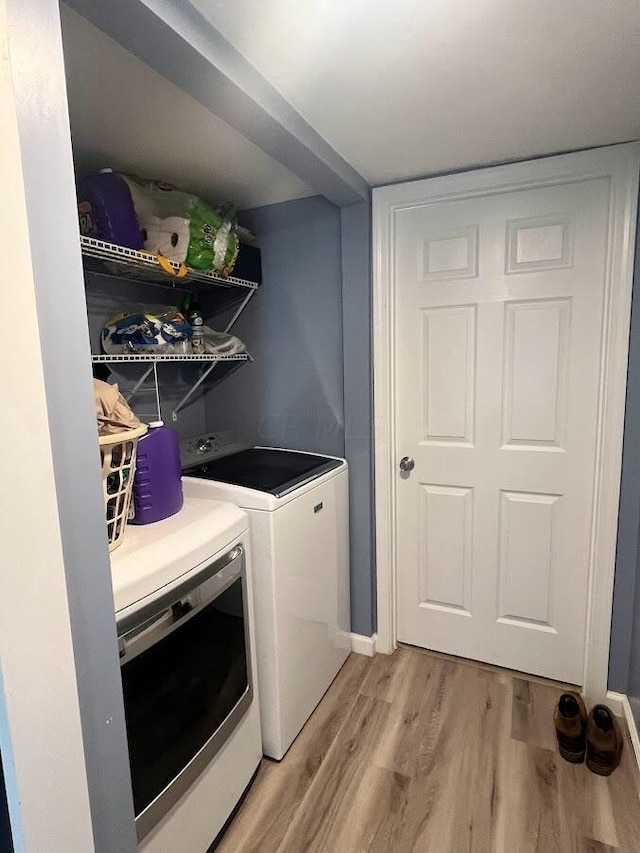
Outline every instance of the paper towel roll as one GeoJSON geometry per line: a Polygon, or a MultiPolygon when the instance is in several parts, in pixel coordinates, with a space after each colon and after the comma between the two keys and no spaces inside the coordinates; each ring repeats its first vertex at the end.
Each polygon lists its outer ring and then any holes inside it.
{"type": "Polygon", "coordinates": [[[145,249],[149,252],[162,255],[169,260],[181,263],[185,261],[189,247],[190,235],[189,220],[181,217],[173,217],[161,218],[150,215],[138,220],[145,234],[145,249]]]}

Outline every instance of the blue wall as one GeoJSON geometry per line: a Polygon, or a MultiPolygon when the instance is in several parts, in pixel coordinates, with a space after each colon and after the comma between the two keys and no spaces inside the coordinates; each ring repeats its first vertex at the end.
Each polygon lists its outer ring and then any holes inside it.
{"type": "MultiPolygon", "coordinates": [[[[640,627],[640,607],[635,607],[636,580],[639,570],[640,504],[640,275],[638,269],[638,252],[637,248],[632,302],[625,424],[618,531],[609,670],[609,689],[621,692],[628,692],[633,640],[634,622],[640,627]]],[[[636,656],[640,659],[640,635],[636,639],[636,656]]]]}
{"type": "Polygon", "coordinates": [[[345,426],[345,452],[349,461],[351,490],[350,518],[352,590],[352,628],[356,633],[371,635],[375,630],[376,591],[375,586],[373,491],[373,439],[371,327],[371,211],[369,203],[342,209],[342,277],[344,356],[345,426]]]}
{"type": "Polygon", "coordinates": [[[373,631],[374,591],[372,552],[370,311],[370,209],[368,203],[342,210],[318,196],[244,211],[239,219],[259,236],[263,267],[263,285],[233,328],[255,356],[255,363],[244,366],[205,393],[207,429],[239,429],[253,442],[346,456],[350,464],[351,508],[352,631],[369,635],[373,631]]]}
{"type": "Polygon", "coordinates": [[[640,727],[640,583],[638,579],[640,575],[640,269],[640,229],[636,249],[636,263],[633,293],[623,455],[614,595],[609,673],[609,689],[628,694],[640,727]]]}
{"type": "Polygon", "coordinates": [[[344,429],[340,210],[320,196],[263,207],[242,213],[240,221],[259,235],[262,252],[263,285],[232,330],[244,340],[255,358],[254,363],[242,367],[210,391],[206,397],[207,427],[240,429],[252,442],[344,456],[344,429]]]}
{"type": "MultiPolygon", "coordinates": [[[[635,589],[632,636],[631,636],[630,659],[629,674],[627,690],[629,699],[634,715],[637,727],[640,732],[640,583],[637,582],[635,589]]],[[[639,571],[636,577],[640,576],[639,571]]]]}

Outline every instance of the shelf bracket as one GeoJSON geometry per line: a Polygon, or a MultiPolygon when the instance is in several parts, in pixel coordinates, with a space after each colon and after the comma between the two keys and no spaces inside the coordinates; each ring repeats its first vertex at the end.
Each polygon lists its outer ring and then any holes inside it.
{"type": "Polygon", "coordinates": [[[256,291],[254,290],[250,290],[242,301],[240,305],[228,323],[225,329],[225,333],[229,333],[232,327],[235,323],[238,318],[242,313],[246,307],[249,301],[256,291]]]}
{"type": "Polygon", "coordinates": [[[175,422],[178,420],[178,414],[190,399],[195,392],[207,378],[215,367],[219,364],[219,361],[213,361],[202,373],[198,380],[194,383],[186,394],[175,407],[172,413],[172,421],[175,422]]]}
{"type": "MultiPolygon", "coordinates": [[[[152,363],[144,372],[140,378],[135,384],[131,390],[126,393],[125,397],[125,401],[129,402],[139,390],[146,381],[152,372],[154,372],[155,364],[156,363],[152,363]]],[[[156,381],[157,383],[157,376],[156,381]]]]}

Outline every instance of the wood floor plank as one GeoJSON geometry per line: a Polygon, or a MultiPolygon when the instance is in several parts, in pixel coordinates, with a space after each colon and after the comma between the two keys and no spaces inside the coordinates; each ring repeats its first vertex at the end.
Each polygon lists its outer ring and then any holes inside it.
{"type": "Polygon", "coordinates": [[[640,849],[640,801],[638,794],[635,757],[631,743],[627,740],[624,746],[619,768],[608,778],[601,780],[605,782],[610,793],[614,819],[618,838],[618,846],[621,852],[628,853],[638,853],[640,849]]]}
{"type": "MultiPolygon", "coordinates": [[[[396,772],[387,771],[389,784],[385,790],[385,797],[378,800],[383,807],[376,815],[376,823],[375,832],[367,849],[368,853],[386,853],[399,850],[399,841],[407,807],[410,782],[408,778],[396,772]],[[384,809],[385,802],[387,807],[384,809]]],[[[384,772],[382,768],[374,767],[375,772],[384,772]]]]}
{"type": "Polygon", "coordinates": [[[619,848],[608,845],[593,839],[583,839],[581,850],[581,853],[619,853],[619,848]]]}
{"type": "Polygon", "coordinates": [[[562,692],[556,687],[529,681],[523,678],[513,678],[513,710],[511,736],[526,743],[552,750],[556,749],[555,729],[552,723],[554,710],[562,692]]]}
{"type": "Polygon", "coordinates": [[[410,781],[405,775],[370,764],[364,767],[361,778],[356,780],[352,794],[345,803],[346,819],[335,819],[324,836],[322,850],[349,851],[385,851],[398,850],[397,839],[407,801],[407,793],[410,781]]]}
{"type": "Polygon", "coordinates": [[[349,715],[369,666],[369,659],[359,655],[351,655],[343,667],[327,693],[281,763],[263,760],[259,773],[241,808],[218,848],[221,853],[253,852],[270,853],[277,850],[297,810],[334,741],[349,715]]]}
{"type": "Polygon", "coordinates": [[[375,655],[370,661],[369,670],[361,687],[361,693],[383,701],[393,702],[397,697],[399,691],[403,689],[401,685],[406,681],[407,670],[410,666],[414,656],[400,648],[395,650],[392,655],[375,655]]]}
{"type": "Polygon", "coordinates": [[[590,773],[584,764],[574,765],[564,761],[555,750],[548,750],[513,739],[511,744],[510,773],[507,810],[510,815],[504,847],[526,851],[546,850],[570,853],[583,850],[585,837],[617,849],[618,835],[607,780],[590,773]]]}
{"type": "Polygon", "coordinates": [[[334,850],[331,839],[342,832],[345,824],[350,820],[350,810],[358,788],[389,712],[389,704],[359,693],[355,699],[350,716],[334,742],[300,805],[279,849],[285,853],[293,853],[334,850]]]}
{"type": "Polygon", "coordinates": [[[444,683],[442,693],[436,693],[436,701],[427,708],[422,735],[416,742],[416,757],[398,850],[412,850],[483,851],[492,850],[496,842],[494,834],[499,824],[495,818],[501,795],[501,752],[496,746],[504,735],[508,738],[511,709],[509,690],[490,673],[480,670],[464,670],[456,666],[444,683]]]}
{"type": "Polygon", "coordinates": [[[581,832],[591,840],[616,848],[619,840],[609,781],[590,772],[584,764],[575,766],[562,761],[558,764],[562,769],[561,781],[562,807],[574,810],[578,818],[575,829],[577,833],[581,832]]]}
{"type": "Polygon", "coordinates": [[[553,751],[530,745],[514,739],[510,745],[509,778],[507,808],[511,818],[507,824],[504,845],[505,850],[511,849],[524,853],[578,853],[581,840],[573,830],[574,812],[567,813],[561,806],[559,777],[560,759],[553,751]]]}
{"type": "Polygon", "coordinates": [[[420,760],[429,762],[435,753],[435,747],[446,710],[453,699],[452,693],[456,684],[457,669],[448,662],[410,654],[403,650],[398,650],[399,662],[402,666],[403,679],[396,679],[388,726],[382,734],[374,759],[376,764],[412,778],[417,773],[417,766],[420,760]]]}

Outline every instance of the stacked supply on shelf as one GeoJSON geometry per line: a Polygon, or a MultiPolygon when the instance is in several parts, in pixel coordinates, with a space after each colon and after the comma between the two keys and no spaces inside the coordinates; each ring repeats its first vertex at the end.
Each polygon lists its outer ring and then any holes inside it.
{"type": "Polygon", "coordinates": [[[155,306],[129,305],[127,309],[115,315],[108,320],[101,334],[101,343],[103,351],[108,354],[144,353],[151,354],[171,353],[176,354],[187,354],[191,352],[192,328],[180,311],[170,306],[155,306]]]}
{"type": "Polygon", "coordinates": [[[191,308],[190,323],[177,307],[165,305],[159,306],[129,305],[126,310],[115,315],[108,320],[101,333],[101,345],[104,352],[110,355],[143,354],[154,355],[185,355],[189,354],[232,355],[246,353],[246,347],[239,338],[228,333],[216,331],[205,325],[200,310],[196,314],[191,308]],[[194,342],[194,335],[197,331],[197,351],[194,342]]]}
{"type": "Polygon", "coordinates": [[[214,270],[218,275],[227,276],[232,272],[239,250],[239,243],[233,207],[229,204],[215,209],[196,196],[182,191],[166,183],[104,169],[99,173],[80,180],[78,187],[78,206],[81,234],[137,250],[143,249],[161,258],[198,270],[214,270]]]}
{"type": "MultiPolygon", "coordinates": [[[[170,290],[183,305],[132,305],[122,294],[111,310],[120,302],[122,309],[107,320],[99,334],[101,352],[91,354],[94,365],[147,364],[127,393],[130,400],[152,376],[159,399],[158,363],[199,363],[198,374],[184,373],[189,388],[171,410],[173,421],[215,368],[220,379],[241,364],[254,361],[243,342],[229,331],[259,288],[262,279],[260,250],[253,235],[245,229],[239,229],[227,206],[214,210],[196,197],[159,181],[147,181],[107,169],[78,182],[78,207],[81,235],[80,242],[85,268],[91,284],[105,276],[154,284],[170,290]],[[213,296],[209,306],[221,331],[206,325],[202,309],[194,303],[192,291],[213,296]],[[239,255],[238,229],[242,234],[242,250],[239,255]],[[231,276],[237,256],[239,263],[231,276]]],[[[125,382],[131,381],[131,374],[124,374],[125,382]]],[[[123,517],[118,503],[118,518],[123,517]]]]}

